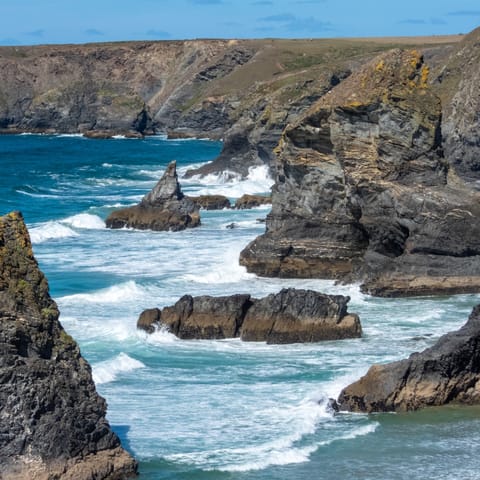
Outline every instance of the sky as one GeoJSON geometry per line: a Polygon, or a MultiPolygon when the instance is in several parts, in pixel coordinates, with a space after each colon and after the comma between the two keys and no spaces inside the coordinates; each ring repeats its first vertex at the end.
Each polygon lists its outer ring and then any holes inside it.
{"type": "Polygon", "coordinates": [[[436,35],[466,33],[480,25],[480,0],[221,0],[0,0],[0,45],[20,45],[100,42],[130,40],[157,40],[207,38],[315,38],[436,35]]]}

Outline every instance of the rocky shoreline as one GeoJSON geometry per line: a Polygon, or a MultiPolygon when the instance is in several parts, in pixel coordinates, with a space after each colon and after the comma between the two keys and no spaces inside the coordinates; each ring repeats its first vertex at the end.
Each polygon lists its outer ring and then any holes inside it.
{"type": "Polygon", "coordinates": [[[361,337],[361,324],[358,316],[347,312],[348,297],[327,295],[309,290],[299,290],[290,288],[261,299],[256,299],[247,294],[224,297],[212,297],[208,296],[196,297],[185,295],[172,306],[145,310],[138,319],[137,327],[151,334],[157,328],[164,328],[181,339],[212,339],[239,338],[244,341],[264,341],[270,344],[279,344],[313,342],[361,337]]]}
{"type": "Polygon", "coordinates": [[[0,218],[0,384],[0,416],[1,420],[0,449],[1,478],[7,480],[37,479],[45,480],[54,478],[92,480],[120,480],[135,476],[138,464],[121,446],[119,438],[111,429],[106,418],[106,402],[96,391],[89,365],[82,356],[75,340],[67,334],[58,320],[59,314],[57,306],[50,296],[47,281],[34,258],[28,232],[20,213],[13,212],[0,218]]]}

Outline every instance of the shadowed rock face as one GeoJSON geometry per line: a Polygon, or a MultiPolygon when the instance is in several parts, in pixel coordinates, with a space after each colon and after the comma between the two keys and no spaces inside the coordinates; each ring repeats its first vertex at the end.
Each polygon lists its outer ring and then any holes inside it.
{"type": "Polygon", "coordinates": [[[124,228],[148,229],[160,231],[179,231],[200,225],[199,207],[195,202],[182,194],[176,171],[176,162],[172,161],[168,166],[163,176],[152,190],[144,196],[140,204],[112,212],[106,220],[106,226],[113,229],[124,228]]]}
{"type": "Polygon", "coordinates": [[[237,209],[249,209],[265,205],[270,205],[272,202],[270,197],[259,195],[244,194],[236,200],[234,208],[237,209]]]}
{"type": "Polygon", "coordinates": [[[300,277],[317,277],[363,282],[363,291],[377,295],[416,295],[480,291],[480,196],[460,181],[444,157],[441,140],[442,104],[427,81],[429,70],[419,52],[394,50],[378,57],[353,74],[315,104],[294,124],[286,129],[278,149],[278,169],[272,195],[272,212],[267,218],[266,233],[255,240],[241,253],[240,262],[252,272],[267,276],[300,277]]]}
{"type": "Polygon", "coordinates": [[[248,295],[235,295],[227,297],[212,297],[208,296],[192,297],[186,294],[175,305],[162,309],[150,309],[142,312],[136,326],[152,334],[156,326],[164,327],[181,339],[218,339],[239,337],[245,341],[265,341],[269,343],[298,343],[361,337],[361,325],[357,315],[347,313],[347,304],[350,297],[338,296],[331,296],[308,290],[285,289],[277,294],[272,294],[262,299],[255,299],[248,295]]]}
{"type": "Polygon", "coordinates": [[[112,432],[106,419],[106,402],[97,394],[88,363],[82,358],[77,344],[64,330],[58,320],[58,308],[49,295],[47,281],[40,270],[32,252],[29,236],[21,215],[15,212],[0,218],[0,459],[2,479],[49,479],[53,478],[94,480],[130,478],[136,472],[136,462],[121,447],[118,437],[112,432]]]}
{"type": "Polygon", "coordinates": [[[356,412],[381,412],[414,410],[429,406],[437,406],[451,403],[480,404],[480,306],[476,306],[473,310],[466,324],[460,330],[443,335],[434,346],[420,353],[414,353],[407,359],[389,364],[372,366],[365,376],[342,391],[338,400],[340,409],[356,412]]]}

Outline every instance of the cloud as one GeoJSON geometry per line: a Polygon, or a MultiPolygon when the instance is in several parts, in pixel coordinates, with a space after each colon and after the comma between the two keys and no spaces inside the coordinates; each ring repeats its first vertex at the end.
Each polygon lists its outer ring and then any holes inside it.
{"type": "Polygon", "coordinates": [[[7,46],[16,46],[21,45],[21,42],[15,38],[7,37],[8,38],[4,38],[0,39],[0,45],[7,46]]]}
{"type": "Polygon", "coordinates": [[[192,3],[198,5],[217,5],[226,3],[223,1],[225,0],[189,0],[191,4],[192,3]]]}
{"type": "Polygon", "coordinates": [[[420,25],[424,25],[428,24],[435,25],[446,25],[447,23],[444,19],[438,18],[433,18],[427,19],[413,18],[401,20],[398,22],[399,24],[420,25]]]}
{"type": "Polygon", "coordinates": [[[146,32],[147,36],[151,38],[160,39],[168,39],[172,38],[171,32],[170,34],[169,32],[162,30],[151,29],[146,32]]]}
{"type": "Polygon", "coordinates": [[[45,31],[42,29],[38,29],[33,31],[27,32],[25,33],[30,36],[39,38],[44,36],[45,31]]]}
{"type": "Polygon", "coordinates": [[[287,13],[283,14],[281,14],[264,17],[259,18],[258,20],[262,22],[287,22],[295,20],[296,18],[293,14],[287,13]]]}
{"type": "Polygon", "coordinates": [[[93,28],[91,28],[84,31],[85,34],[91,36],[103,36],[104,34],[104,32],[98,30],[93,28]]]}
{"type": "Polygon", "coordinates": [[[299,17],[289,13],[274,15],[266,17],[262,17],[257,20],[264,24],[256,29],[257,31],[267,33],[274,35],[278,34],[282,36],[286,32],[300,36],[305,35],[314,35],[320,32],[328,31],[333,29],[332,23],[319,20],[314,17],[299,17]]]}
{"type": "Polygon", "coordinates": [[[474,17],[480,16],[480,10],[460,10],[458,11],[453,11],[448,13],[447,15],[452,16],[476,16],[474,17]]]}
{"type": "Polygon", "coordinates": [[[405,19],[398,22],[400,24],[421,25],[428,23],[423,19],[405,19]]]}

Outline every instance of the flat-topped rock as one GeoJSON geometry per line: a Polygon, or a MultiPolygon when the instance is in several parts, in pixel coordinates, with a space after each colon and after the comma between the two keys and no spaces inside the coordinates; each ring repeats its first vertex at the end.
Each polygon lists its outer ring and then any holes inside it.
{"type": "Polygon", "coordinates": [[[135,460],[122,448],[118,437],[111,429],[106,418],[106,402],[96,391],[89,365],[81,355],[77,343],[63,328],[58,319],[59,313],[57,306],[50,296],[47,281],[34,258],[28,233],[20,213],[14,212],[0,218],[0,466],[0,477],[4,480],[48,480],[53,479],[118,480],[133,477],[137,468],[135,460]]]}
{"type": "Polygon", "coordinates": [[[338,402],[340,409],[356,412],[381,412],[414,410],[430,406],[438,406],[451,403],[470,404],[480,404],[480,305],[474,308],[466,324],[458,330],[442,336],[435,345],[419,353],[414,353],[407,359],[384,365],[373,365],[364,377],[347,387],[341,392],[338,402]]]}
{"type": "Polygon", "coordinates": [[[188,198],[194,202],[199,208],[207,210],[217,210],[230,209],[231,205],[230,201],[226,196],[220,195],[202,195],[194,197],[190,196],[188,198]]]}
{"type": "Polygon", "coordinates": [[[249,194],[245,194],[236,200],[234,208],[237,209],[249,209],[265,205],[271,205],[272,201],[271,196],[255,195],[249,194]]]}
{"type": "Polygon", "coordinates": [[[176,170],[176,162],[172,161],[168,166],[163,176],[151,191],[145,195],[140,204],[112,212],[106,220],[106,227],[114,229],[125,228],[134,228],[144,230],[148,229],[160,231],[178,231],[199,226],[200,222],[199,207],[190,199],[182,194],[176,170]]]}
{"type": "Polygon", "coordinates": [[[309,290],[284,289],[280,292],[261,299],[256,299],[247,294],[218,297],[205,296],[195,297],[185,295],[173,305],[162,309],[147,309],[141,314],[136,326],[150,333],[157,327],[164,328],[182,339],[219,339],[240,337],[243,341],[265,341],[269,343],[298,343],[361,337],[361,326],[358,316],[347,312],[348,297],[327,295],[309,290]]]}

